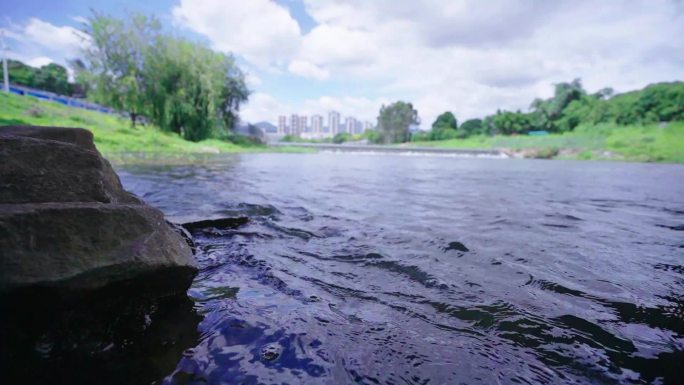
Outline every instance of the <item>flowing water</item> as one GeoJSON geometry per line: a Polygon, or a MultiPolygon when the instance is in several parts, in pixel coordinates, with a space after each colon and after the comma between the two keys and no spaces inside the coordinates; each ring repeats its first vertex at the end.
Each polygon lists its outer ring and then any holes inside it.
{"type": "Polygon", "coordinates": [[[250,220],[240,227],[195,232],[200,271],[189,293],[202,317],[196,346],[186,351],[165,382],[201,384],[300,384],[684,383],[684,166],[670,165],[487,159],[389,155],[320,153],[316,154],[255,154],[225,157],[210,163],[186,166],[129,166],[119,170],[125,187],[161,209],[176,223],[214,218],[246,216],[250,220]]]}

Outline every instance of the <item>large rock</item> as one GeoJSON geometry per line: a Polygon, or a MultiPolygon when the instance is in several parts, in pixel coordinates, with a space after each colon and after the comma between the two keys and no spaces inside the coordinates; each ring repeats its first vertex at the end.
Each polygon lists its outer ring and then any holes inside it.
{"type": "Polygon", "coordinates": [[[174,369],[184,350],[197,344],[197,325],[200,319],[186,293],[196,272],[192,252],[186,240],[164,220],[162,213],[123,189],[118,177],[110,165],[96,150],[91,132],[82,129],[31,127],[0,127],[0,329],[4,332],[0,348],[0,383],[139,384],[157,383],[174,369]]]}
{"type": "Polygon", "coordinates": [[[92,134],[86,129],[12,126],[0,128],[0,294],[20,289],[34,288],[96,289],[116,283],[146,280],[154,276],[158,281],[155,287],[167,294],[186,292],[196,272],[192,251],[184,239],[166,223],[160,211],[147,205],[132,194],[125,191],[108,161],[99,154],[94,145],[92,134]],[[164,279],[166,273],[174,279],[164,279]]]}

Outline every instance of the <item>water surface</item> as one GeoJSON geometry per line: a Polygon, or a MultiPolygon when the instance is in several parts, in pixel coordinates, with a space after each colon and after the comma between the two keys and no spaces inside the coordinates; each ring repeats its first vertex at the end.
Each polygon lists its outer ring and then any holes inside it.
{"type": "Polygon", "coordinates": [[[203,318],[196,347],[185,352],[176,370],[164,380],[169,383],[410,384],[581,383],[684,383],[684,166],[670,165],[458,158],[434,156],[323,154],[255,154],[227,156],[217,162],[187,166],[130,166],[120,170],[124,186],[163,210],[175,222],[247,215],[249,222],[238,228],[195,233],[201,270],[189,293],[203,318]]]}

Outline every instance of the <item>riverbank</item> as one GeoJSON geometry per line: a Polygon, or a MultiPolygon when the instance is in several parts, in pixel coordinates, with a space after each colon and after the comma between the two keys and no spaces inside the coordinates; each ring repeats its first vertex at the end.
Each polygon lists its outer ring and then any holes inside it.
{"type": "MultiPolygon", "coordinates": [[[[279,144],[275,146],[240,144],[214,139],[194,143],[184,140],[176,134],[164,132],[151,125],[131,128],[129,121],[119,116],[68,107],[57,103],[0,92],[0,125],[31,125],[77,127],[85,128],[93,132],[98,149],[115,163],[171,163],[201,160],[212,154],[255,152],[315,152],[318,148],[300,143],[279,144]]],[[[437,149],[450,150],[460,154],[461,150],[502,153],[511,157],[551,158],[586,160],[616,160],[645,162],[684,163],[684,122],[638,126],[619,126],[612,124],[589,126],[581,125],[572,132],[542,136],[478,136],[465,139],[414,142],[397,146],[374,146],[414,151],[437,149]]],[[[344,151],[350,150],[349,144],[342,145],[320,144],[324,147],[332,146],[344,151]]],[[[365,147],[361,150],[375,151],[369,147],[365,147]]]]}
{"type": "Polygon", "coordinates": [[[84,128],[93,131],[96,147],[109,158],[131,158],[120,154],[140,153],[157,154],[157,158],[187,156],[198,154],[210,154],[272,151],[285,152],[301,152],[306,150],[289,147],[272,148],[262,145],[240,144],[214,139],[197,142],[187,141],[175,134],[162,131],[156,127],[149,125],[132,128],[129,121],[119,116],[81,109],[68,107],[58,103],[40,100],[29,96],[22,96],[0,92],[0,125],[29,125],[75,127],[84,128]]]}
{"type": "Polygon", "coordinates": [[[667,124],[656,124],[640,126],[620,126],[613,124],[602,124],[594,126],[581,125],[572,132],[539,136],[520,135],[516,136],[478,136],[464,139],[412,142],[404,147],[426,147],[450,149],[497,149],[514,157],[550,158],[588,160],[615,160],[645,162],[684,163],[684,122],[675,122],[667,124]]]}

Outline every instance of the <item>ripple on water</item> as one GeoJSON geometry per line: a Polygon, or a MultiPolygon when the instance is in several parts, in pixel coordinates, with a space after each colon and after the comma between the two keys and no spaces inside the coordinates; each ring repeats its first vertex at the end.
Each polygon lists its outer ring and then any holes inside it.
{"type": "Polygon", "coordinates": [[[498,383],[545,384],[684,383],[684,312],[681,225],[684,190],[684,169],[649,165],[516,161],[453,160],[334,154],[293,155],[259,155],[236,158],[226,164],[149,170],[139,169],[121,174],[125,184],[173,217],[196,221],[220,217],[249,217],[249,222],[235,228],[196,232],[200,272],[190,292],[203,318],[196,347],[187,351],[166,383],[438,384],[443,383],[485,384],[498,383]]]}

